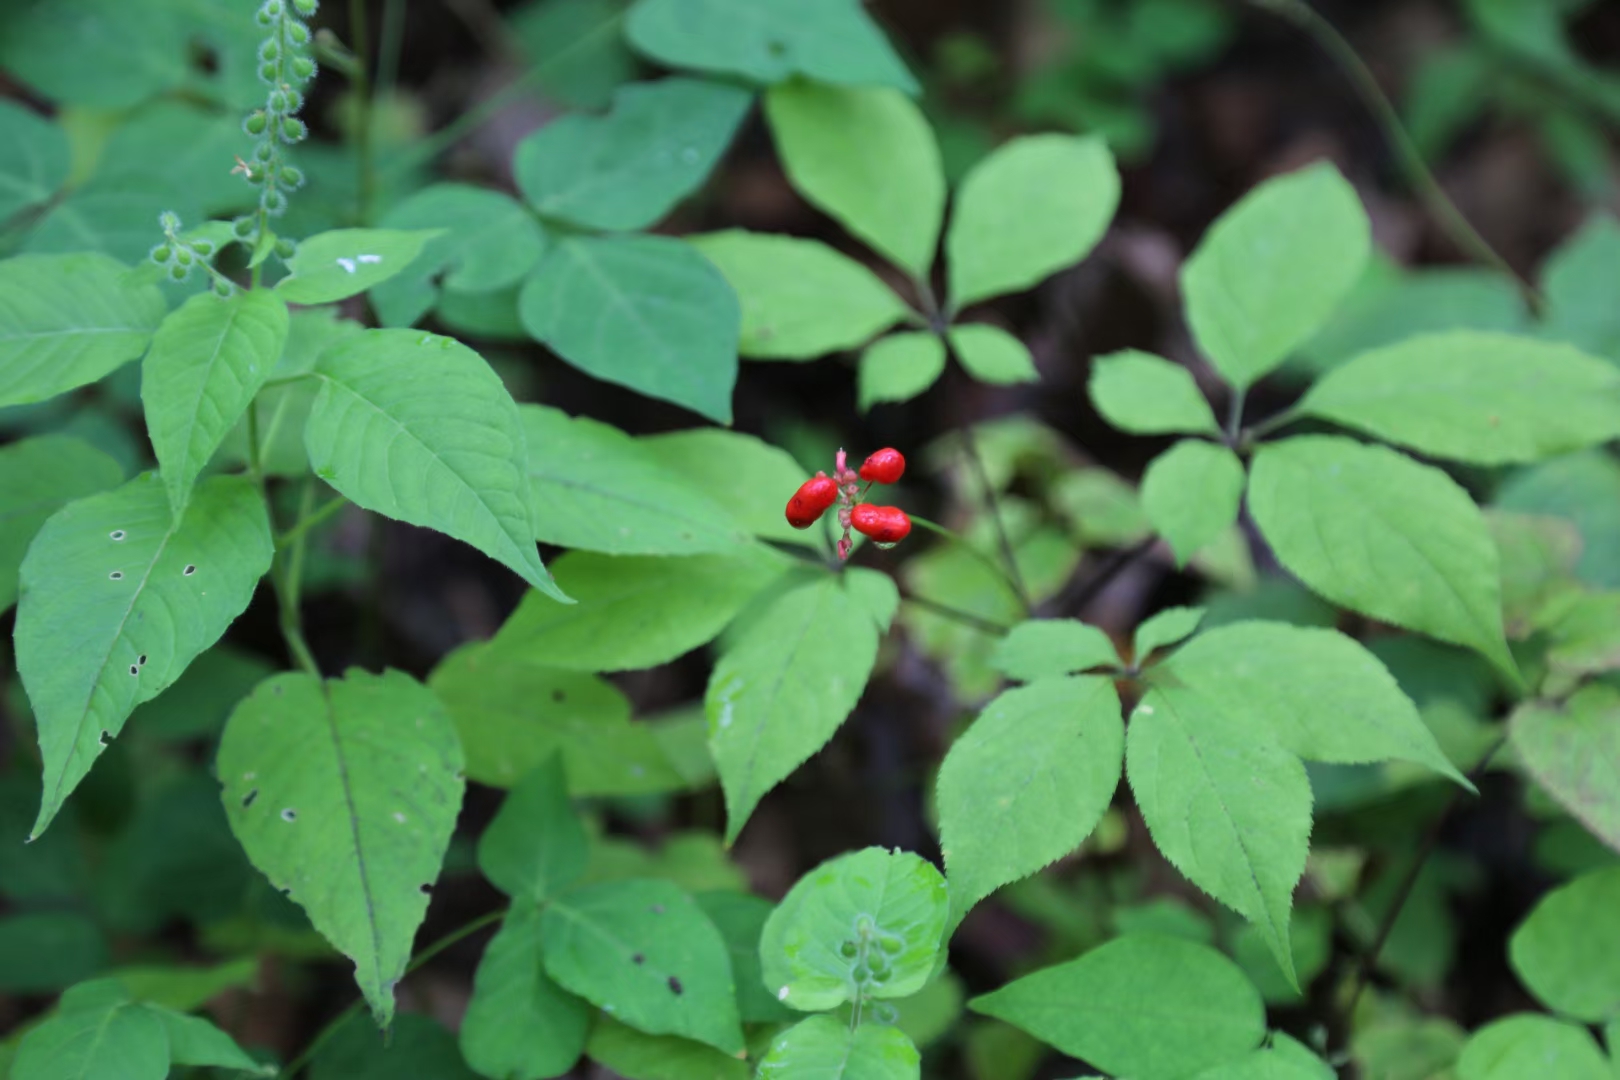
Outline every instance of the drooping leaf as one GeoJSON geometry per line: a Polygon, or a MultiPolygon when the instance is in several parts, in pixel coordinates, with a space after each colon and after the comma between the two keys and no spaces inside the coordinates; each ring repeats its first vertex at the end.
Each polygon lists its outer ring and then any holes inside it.
{"type": "Polygon", "coordinates": [[[162,322],[142,363],[142,397],[146,422],[172,507],[182,512],[198,476],[251,403],[283,352],[290,326],[286,304],[271,291],[247,290],[223,299],[208,292],[195,296],[162,322]]]}
{"type": "Polygon", "coordinates": [[[786,451],[745,433],[706,427],[638,439],[665,467],[681,474],[689,482],[706,491],[725,491],[723,505],[741,530],[761,538],[798,544],[825,545],[822,533],[796,530],[784,520],[785,499],[807,478],[802,467],[786,451]]]}
{"type": "Polygon", "coordinates": [[[233,712],[220,743],[217,768],[230,827],[256,868],[304,909],[317,930],[355,963],[355,978],[380,1026],[387,1026],[394,1012],[394,986],[403,974],[428,903],[426,888],[436,881],[463,797],[462,754],[451,719],[428,689],[398,671],[373,676],[355,668],[344,679],[322,681],[301,673],[284,673],[265,682],[233,712]]]}
{"type": "Polygon", "coordinates": [[[521,902],[515,905],[485,950],[474,977],[473,991],[460,1029],[459,1044],[464,1058],[475,1071],[494,1080],[538,1080],[562,1075],[572,1069],[583,1051],[591,1018],[588,1004],[559,987],[546,972],[542,959],[540,908],[521,902]]]}
{"type": "Polygon", "coordinates": [[[943,372],[946,361],[946,348],[939,338],[930,332],[896,332],[868,346],[861,356],[858,374],[858,404],[863,411],[878,403],[910,400],[931,387],[943,372]]]}
{"type": "Polygon", "coordinates": [[[1064,675],[1094,667],[1117,664],[1119,660],[1113,644],[1107,634],[1095,626],[1069,619],[1042,619],[1020,622],[996,647],[994,662],[996,668],[1012,679],[1028,682],[1049,676],[1064,675]]]}
{"type": "Polygon", "coordinates": [[[897,90],[880,88],[855,89],[800,82],[776,85],[766,93],[765,110],[784,167],[795,190],[913,277],[925,275],[933,262],[945,205],[945,183],[935,137],[918,107],[897,90]]]}
{"type": "Polygon", "coordinates": [[[163,1080],[169,1075],[169,1041],[161,1018],[145,1005],[114,998],[76,1008],[65,1008],[24,1036],[9,1074],[16,1080],[88,1080],[92,1077],[116,1077],[120,1080],[163,1080]]]}
{"type": "Polygon", "coordinates": [[[273,548],[264,502],[247,478],[219,477],[200,484],[183,518],[175,522],[159,477],[149,472],[119,488],[67,504],[42,526],[20,568],[20,598],[15,635],[17,666],[34,712],[44,764],[44,792],[33,835],[41,833],[137,704],[157,696],[180,676],[192,659],[214,643],[247,606],[260,577],[269,569],[273,548]]]}
{"type": "Polygon", "coordinates": [[[524,329],[571,364],[593,376],[690,409],[719,423],[731,423],[731,393],[736,379],[740,314],[736,297],[717,268],[686,243],[669,237],[635,235],[602,237],[572,236],[557,243],[525,282],[518,302],[524,329]]]}
{"type": "Polygon", "coordinates": [[[987,324],[968,324],[954,327],[948,332],[951,348],[964,369],[980,381],[996,385],[1008,385],[1039,380],[1039,375],[1029,350],[1020,340],[998,327],[987,324]]]}
{"type": "Polygon", "coordinates": [[[539,905],[577,881],[584,872],[588,855],[586,833],[570,803],[561,757],[554,756],[521,777],[504,798],[501,808],[479,839],[477,854],[479,869],[491,883],[518,902],[513,911],[523,910],[526,902],[539,905]]]}
{"type": "Polygon", "coordinates": [[[541,563],[534,541],[527,476],[529,457],[519,412],[500,380],[479,355],[450,338],[404,330],[372,330],[345,340],[323,353],[314,374],[321,384],[305,430],[306,448],[316,473],[359,506],[414,525],[432,528],[467,543],[511,568],[536,589],[567,602],[541,563]]]}
{"type": "Polygon", "coordinates": [[[1089,385],[1091,400],[1099,412],[1115,427],[1134,434],[1173,434],[1180,433],[1218,435],[1220,428],[1208,403],[1191,374],[1184,366],[1154,355],[1134,350],[1127,350],[1096,358],[1093,362],[1089,385]]]}
{"type": "Polygon", "coordinates": [[[289,275],[277,284],[275,291],[286,302],[305,305],[332,303],[366,291],[402,272],[420,256],[425,245],[439,234],[438,230],[339,229],[321,233],[303,240],[287,263],[289,275]]]}
{"type": "Polygon", "coordinates": [[[1188,319],[1199,346],[1233,387],[1242,390],[1277,367],[1324,323],[1360,276],[1371,245],[1367,215],[1354,190],[1331,164],[1320,163],[1260,184],[1218,219],[1180,271],[1188,319]]]}
{"type": "Polygon", "coordinates": [[[1581,1027],[1542,1015],[1521,1013],[1509,1016],[1486,1025],[1472,1034],[1456,1062],[1457,1080],[1538,1080],[1555,1075],[1562,1080],[1611,1080],[1614,1074],[1611,1065],[1589,1032],[1581,1027]]]}
{"type": "Polygon", "coordinates": [[[1544,896],[1509,941],[1509,957],[1516,975],[1545,1006],[1562,1015],[1594,1025],[1620,1019],[1620,969],[1611,959],[1620,953],[1620,866],[1590,872],[1544,896]]]}
{"type": "Polygon", "coordinates": [[[616,91],[610,112],[600,117],[574,113],[550,122],[518,144],[512,164],[518,184],[527,202],[540,214],[588,229],[624,231],[650,227],[704,182],[727,147],[753,102],[752,92],[725,83],[669,76],[658,81],[630,83],[616,91]]]}
{"type": "Polygon", "coordinates": [[[775,1036],[758,1069],[758,1080],[791,1080],[812,1075],[827,1080],[917,1080],[921,1076],[919,1051],[903,1031],[895,1027],[867,1024],[853,1027],[832,1016],[822,1015],[809,1018],[775,1036]]]}
{"type": "Polygon", "coordinates": [[[751,1071],[746,1061],[694,1040],[670,1035],[652,1035],[620,1022],[605,1014],[599,1014],[592,1026],[585,1053],[594,1062],[626,1080],[749,1080],[751,1071]]]}
{"type": "Polygon", "coordinates": [[[105,255],[84,252],[62,255],[24,255],[0,261],[0,407],[44,400],[96,381],[143,353],[168,308],[156,285],[135,278],[125,267],[105,255]]]}
{"type": "Polygon", "coordinates": [[[1108,678],[1048,678],[998,696],[952,745],[939,770],[937,785],[941,846],[947,869],[953,921],[959,921],[974,904],[1001,886],[1034,873],[1076,849],[1092,831],[1111,802],[1123,765],[1124,731],[1119,698],[1108,678]]]}
{"type": "Polygon", "coordinates": [[[970,170],[961,182],[946,243],[953,310],[1004,293],[1027,289],[1055,272],[1080,261],[1101,238],[1119,202],[1120,180],[1112,155],[1102,137],[1043,134],[1012,139],[970,170]]]}
{"type": "Polygon", "coordinates": [[[1231,528],[1238,517],[1246,479],[1242,462],[1228,447],[1195,439],[1183,439],[1151,461],[1143,477],[1141,488],[1142,506],[1155,530],[1169,542],[1179,565],[1184,566],[1196,553],[1231,528]]]}
{"type": "Polygon", "coordinates": [[[60,127],[21,105],[8,101],[0,102],[0,144],[8,147],[7,157],[0,164],[0,224],[24,209],[44,203],[51,199],[67,180],[70,166],[70,149],[67,135],[60,127]]]}
{"type": "Polygon", "coordinates": [[[1133,636],[1133,652],[1136,662],[1140,665],[1156,650],[1183,640],[1195,632],[1204,619],[1205,609],[1197,607],[1172,607],[1160,611],[1138,626],[1133,636]]]}
{"type": "Polygon", "coordinates": [[[726,941],[737,992],[739,1017],[745,1023],[777,1023],[795,1018],[796,1014],[767,990],[763,981],[760,946],[763,929],[776,905],[761,897],[746,892],[714,890],[696,894],[695,899],[726,941]]]}
{"type": "Polygon", "coordinates": [[[1620,852],[1620,692],[1604,684],[1591,684],[1581,689],[1561,705],[1527,703],[1512,714],[1510,729],[1514,748],[1527,769],[1548,793],[1616,852],[1620,852]]]}
{"type": "Polygon", "coordinates": [[[17,572],[32,538],[47,519],[69,502],[109,489],[123,481],[123,470],[114,460],[79,439],[58,435],[42,435],[0,447],[0,612],[4,612],[17,598],[17,572]]]}

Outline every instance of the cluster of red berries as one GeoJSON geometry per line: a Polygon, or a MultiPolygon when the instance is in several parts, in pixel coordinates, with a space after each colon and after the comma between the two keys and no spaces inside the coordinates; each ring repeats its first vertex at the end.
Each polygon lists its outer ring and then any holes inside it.
{"type": "Polygon", "coordinates": [[[882,547],[892,546],[909,534],[912,526],[909,516],[898,508],[861,502],[861,479],[869,483],[894,484],[902,477],[905,467],[904,457],[895,449],[885,448],[870,455],[857,472],[848,468],[844,450],[837,452],[834,477],[821,472],[803,483],[786,505],[786,519],[796,529],[808,528],[821,518],[836,502],[839,506],[839,520],[845,532],[837,548],[840,559],[847,558],[851,543],[849,531],[852,527],[882,547]]]}

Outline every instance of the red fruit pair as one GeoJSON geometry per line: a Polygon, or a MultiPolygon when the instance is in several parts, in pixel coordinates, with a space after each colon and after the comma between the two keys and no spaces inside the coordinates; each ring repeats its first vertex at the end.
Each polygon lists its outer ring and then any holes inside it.
{"type": "Polygon", "coordinates": [[[908,535],[912,527],[911,519],[902,509],[889,506],[879,506],[863,503],[853,508],[850,521],[855,529],[875,542],[886,545],[897,543],[908,535]]]}
{"type": "Polygon", "coordinates": [[[838,483],[821,472],[815,477],[804,482],[788,502],[786,509],[786,519],[795,529],[806,529],[815,523],[839,499],[838,483]]]}

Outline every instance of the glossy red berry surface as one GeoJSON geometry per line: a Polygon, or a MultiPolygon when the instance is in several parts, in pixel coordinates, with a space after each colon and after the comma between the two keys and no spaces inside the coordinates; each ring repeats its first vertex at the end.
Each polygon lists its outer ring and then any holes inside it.
{"type": "Polygon", "coordinates": [[[862,504],[855,507],[851,516],[851,523],[855,529],[877,543],[892,544],[904,539],[911,531],[912,525],[910,518],[903,510],[893,507],[862,504]]]}
{"type": "Polygon", "coordinates": [[[900,452],[892,448],[885,448],[872,453],[862,465],[858,473],[862,479],[883,484],[893,484],[899,481],[905,471],[905,459],[900,452]]]}
{"type": "Polygon", "coordinates": [[[787,503],[785,514],[787,520],[795,529],[805,529],[814,524],[838,498],[838,486],[836,481],[822,474],[804,482],[787,503]]]}

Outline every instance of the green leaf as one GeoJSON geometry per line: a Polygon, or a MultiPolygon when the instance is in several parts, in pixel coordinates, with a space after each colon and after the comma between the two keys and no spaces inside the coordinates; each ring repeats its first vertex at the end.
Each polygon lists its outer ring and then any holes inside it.
{"type": "Polygon", "coordinates": [[[1514,712],[1510,721],[1511,739],[1521,762],[1542,787],[1594,834],[1620,853],[1620,692],[1612,687],[1594,683],[1579,690],[1563,704],[1527,703],[1514,712]]]}
{"type": "MultiPolygon", "coordinates": [[[[105,178],[98,176],[56,201],[23,240],[22,250],[36,254],[54,254],[98,252],[127,265],[143,264],[160,234],[156,226],[163,211],[173,211],[184,221],[196,220],[201,214],[191,192],[186,186],[164,189],[162,181],[146,178],[105,178]]],[[[161,275],[144,268],[139,274],[145,281],[161,275]]]]}
{"type": "Polygon", "coordinates": [[[541,931],[545,969],[560,984],[632,1026],[650,1034],[672,1034],[694,1039],[735,1055],[744,1048],[727,948],[720,934],[691,896],[665,880],[628,880],[592,886],[551,901],[542,914],[541,931]]]}
{"type": "Polygon", "coordinates": [[[463,798],[462,755],[451,720],[430,692],[400,671],[374,675],[353,668],[345,679],[324,681],[299,673],[280,674],[264,683],[233,712],[221,740],[216,766],[230,827],[256,868],[305,910],[316,929],[355,963],[355,978],[380,1026],[387,1027],[394,1014],[394,985],[402,977],[429,899],[425,889],[436,881],[463,798]]]}
{"type": "Polygon", "coordinates": [[[1620,463],[1611,455],[1595,449],[1516,471],[1498,490],[1493,505],[1502,510],[1564,518],[1573,523],[1581,535],[1582,548],[1575,572],[1582,581],[1603,588],[1620,588],[1620,463]]]}
{"type": "Polygon", "coordinates": [[[1020,622],[996,647],[993,662],[997,669],[1012,679],[1029,682],[1049,676],[1065,675],[1095,667],[1116,665],[1119,661],[1113,643],[1106,633],[1094,626],[1071,619],[1043,619],[1020,622]]]}
{"type": "Polygon", "coordinates": [[[403,330],[370,330],[343,341],[321,355],[315,374],[322,384],[306,425],[305,444],[316,474],[361,507],[410,524],[432,528],[467,543],[511,568],[532,586],[567,603],[541,562],[534,541],[527,480],[528,456],[519,412],[500,380],[479,355],[450,338],[403,330]]]}
{"type": "Polygon", "coordinates": [[[858,404],[863,412],[876,403],[907,401],[926,391],[943,373],[946,361],[946,348],[933,333],[917,331],[892,334],[870,345],[861,355],[858,373],[858,404]]]}
{"type": "Polygon", "coordinates": [[[1430,456],[1493,465],[1533,461],[1581,449],[1620,436],[1620,368],[1565,345],[1510,335],[1468,331],[1423,335],[1361,355],[1323,377],[1299,403],[1299,412],[1343,424],[1430,456]]]}
{"type": "MultiPolygon", "coordinates": [[[[96,185],[132,184],[161,191],[186,191],[204,214],[228,214],[257,204],[257,193],[240,175],[218,166],[238,155],[248,158],[255,140],[244,131],[240,114],[209,110],[178,100],[158,100],[144,107],[110,133],[101,152],[94,181],[96,185]]],[[[145,219],[148,247],[159,239],[152,218],[145,219]]]]}
{"type": "Polygon", "coordinates": [[[806,479],[804,469],[785,451],[748,434],[706,427],[638,439],[665,467],[685,477],[692,485],[707,491],[725,491],[724,507],[741,530],[762,538],[795,544],[826,547],[823,534],[796,530],[784,520],[785,499],[806,479]]]}
{"type": "Polygon", "coordinates": [[[247,478],[217,477],[199,486],[182,520],[175,522],[158,476],[148,473],[119,488],[70,503],[44,523],[22,564],[15,639],[18,669],[34,712],[44,766],[44,793],[32,836],[42,832],[137,704],[152,699],[173,683],[197,655],[210,647],[247,606],[261,576],[269,569],[273,548],[264,502],[247,478]]]}
{"type": "Polygon", "coordinates": [[[773,86],[765,97],[765,112],[790,182],[800,194],[913,277],[925,276],[933,263],[947,195],[937,142],[921,110],[898,90],[877,88],[852,89],[798,82],[773,86]]]}
{"type": "Polygon", "coordinates": [[[1244,389],[1280,365],[1322,325],[1360,277],[1371,245],[1367,216],[1356,193],[1332,165],[1320,163],[1260,184],[1218,219],[1182,268],[1181,284],[1191,328],[1199,346],[1234,389],[1244,389]]]}
{"type": "Polygon", "coordinates": [[[554,756],[524,775],[508,792],[498,812],[478,841],[477,858],[480,871],[494,885],[513,899],[541,904],[577,881],[584,873],[588,856],[586,831],[570,804],[561,757],[554,756]]]}
{"type": "Polygon", "coordinates": [[[467,293],[488,293],[516,286],[534,267],[546,248],[547,234],[526,208],[502,192],[471,185],[444,183],[422,189],[390,208],[379,223],[391,230],[427,229],[438,232],[403,271],[371,289],[369,296],[383,326],[403,327],[415,324],[437,304],[441,289],[467,293]]]}
{"type": "Polygon", "coordinates": [[[705,698],[710,750],[720,774],[727,808],[726,842],[733,842],[761,798],[830,740],[857,703],[876,659],[879,633],[873,618],[835,575],[819,575],[770,598],[763,608],[753,613],[749,632],[736,635],[713,670],[705,698]]]}
{"type": "Polygon", "coordinates": [[[41,401],[98,380],[143,353],[168,308],[157,286],[139,279],[115,260],[95,252],[63,255],[23,255],[0,262],[0,407],[41,401]]]}
{"type": "Polygon", "coordinates": [[[996,295],[1030,288],[1057,271],[1080,261],[1095,246],[1112,218],[1120,197],[1120,180],[1113,158],[1103,138],[1045,134],[1012,139],[969,171],[960,184],[946,245],[950,274],[950,298],[953,311],[996,295]]]}
{"type": "Polygon", "coordinates": [[[186,76],[186,50],[176,46],[187,38],[186,28],[175,9],[161,4],[143,4],[137,9],[116,0],[38,0],[8,7],[0,39],[0,66],[47,98],[60,103],[114,109],[130,106],[153,94],[178,85],[186,76]]]}
{"type": "Polygon", "coordinates": [[[909,315],[911,309],[868,268],[818,241],[735,229],[689,238],[700,253],[717,266],[735,292],[741,307],[740,355],[753,359],[804,360],[858,347],[909,315]]]}
{"type": "Polygon", "coordinates": [[[1552,339],[1569,342],[1584,350],[1620,362],[1620,314],[1615,308],[1605,284],[1620,266],[1620,222],[1608,213],[1594,214],[1576,234],[1566,240],[1547,260],[1541,271],[1541,290],[1547,304],[1543,331],[1552,339]]]}
{"type": "Polygon", "coordinates": [[[867,1024],[853,1027],[832,1016],[814,1016],[777,1035],[758,1067],[758,1080],[794,1080],[812,1075],[820,1080],[917,1080],[921,1075],[919,1051],[904,1032],[895,1027],[867,1024]]]}
{"type": "Polygon", "coordinates": [[[541,406],[526,405],[519,408],[525,440],[533,448],[528,461],[530,501],[533,507],[534,536],[544,543],[611,554],[678,555],[735,551],[746,542],[719,501],[660,460],[657,454],[611,425],[541,406]]]}
{"type": "Polygon", "coordinates": [[[1009,385],[1040,380],[1031,353],[1020,340],[1000,328],[987,324],[969,324],[953,327],[949,332],[950,345],[963,368],[977,380],[995,385],[1009,385]]]}
{"type": "Polygon", "coordinates": [[[195,1011],[229,989],[249,988],[257,984],[260,964],[257,957],[252,956],[207,967],[183,966],[143,966],[120,968],[107,977],[117,982],[130,999],[184,1012],[195,1011]]]}
{"type": "Polygon", "coordinates": [[[614,91],[637,76],[637,62],[618,31],[625,12],[615,0],[550,0],[518,7],[502,13],[528,63],[525,74],[553,100],[573,108],[588,109],[606,108],[614,91]]]}
{"type": "Polygon", "coordinates": [[[413,1080],[477,1080],[464,1062],[455,1036],[430,1017],[417,1013],[402,1013],[386,1033],[366,1023],[351,1021],[338,1027],[332,1038],[317,1053],[310,1067],[310,1080],[400,1080],[408,1075],[413,1080]]]}
{"type": "Polygon", "coordinates": [[[651,1035],[619,1022],[605,1014],[597,1014],[585,1050],[590,1059],[625,1080],[749,1080],[752,1072],[746,1062],[703,1043],[675,1036],[651,1035]]]}
{"type": "Polygon", "coordinates": [[[797,74],[817,83],[890,86],[914,95],[918,90],[916,82],[857,0],[777,0],[766,5],[740,0],[639,0],[631,9],[624,29],[631,45],[641,53],[671,67],[738,75],[760,84],[778,84],[797,74]]]}
{"type": "Polygon", "coordinates": [[[120,1080],[164,1080],[169,1074],[170,1050],[163,1022],[152,1009],[132,1002],[114,1000],[60,1012],[29,1032],[22,1040],[9,1075],[15,1080],[84,1080],[116,1077],[120,1080]]]}
{"type": "Polygon", "coordinates": [[[1192,635],[1203,621],[1205,609],[1197,607],[1173,607],[1162,610],[1139,625],[1134,633],[1133,652],[1136,662],[1140,665],[1156,650],[1183,640],[1192,635]]]}
{"type": "Polygon", "coordinates": [[[1243,464],[1227,447],[1194,439],[1183,439],[1151,461],[1143,477],[1141,488],[1142,506],[1155,530],[1169,542],[1179,566],[1185,566],[1197,552],[1229,530],[1237,520],[1246,480],[1243,464]]]}
{"type": "Polygon", "coordinates": [[[61,435],[42,435],[0,447],[0,614],[17,599],[17,571],[33,537],[48,518],[70,502],[111,488],[123,481],[123,470],[115,461],[83,441],[61,435]]]}
{"type": "Polygon", "coordinates": [[[524,284],[519,300],[519,314],[527,331],[569,363],[595,377],[687,408],[720,423],[731,423],[731,396],[737,373],[737,344],[740,316],[737,300],[721,273],[688,244],[669,237],[636,235],[603,237],[571,236],[556,244],[524,284]]]}
{"type": "Polygon", "coordinates": [[[286,303],[268,291],[239,291],[226,300],[206,292],[192,298],[160,324],[142,364],[142,399],[149,433],[171,503],[177,513],[183,511],[196,479],[251,403],[281,355],[290,329],[286,303]]]}
{"type": "Polygon", "coordinates": [[[1182,1077],[1238,1056],[1258,1045],[1265,1031],[1265,1009],[1258,993],[1234,963],[1210,947],[1171,937],[1145,934],[1116,938],[1073,961],[1042,969],[968,1002],[971,1010],[1009,1022],[1065,1053],[1110,1073],[1148,1080],[1182,1077]]]}
{"type": "Polygon", "coordinates": [[[755,595],[783,571],[783,559],[760,546],[730,556],[620,557],[578,552],[566,554],[552,565],[557,580],[578,603],[563,607],[536,593],[529,593],[498,634],[497,639],[529,651],[553,667],[579,671],[600,672],[644,669],[666,663],[712,640],[755,595]]]}
{"type": "Polygon", "coordinates": [[[1502,626],[1498,557],[1483,516],[1464,490],[1443,472],[1388,449],[1333,436],[1304,436],[1262,446],[1252,460],[1248,496],[1250,512],[1281,564],[1322,597],[1367,615],[1478,651],[1516,679],[1516,667],[1507,650],[1502,626]]]}
{"type": "Polygon", "coordinates": [[[425,245],[439,234],[439,230],[405,231],[382,229],[341,229],[321,233],[300,242],[296,252],[287,262],[289,273],[274,289],[286,302],[305,305],[331,303],[366,291],[404,271],[421,253],[425,245]]]}
{"type": "Polygon", "coordinates": [[[278,669],[262,656],[219,644],[203,653],[189,666],[176,683],[152,701],[137,708],[130,718],[145,737],[173,742],[217,736],[234,706],[260,682],[278,669]]]}
{"type": "Polygon", "coordinates": [[[475,974],[472,996],[460,1028],[459,1044],[466,1061],[478,1074],[500,1080],[513,1077],[540,1078],[561,1076],[573,1068],[584,1050],[592,1013],[585,1002],[564,991],[546,973],[542,961],[541,917],[539,908],[522,903],[514,905],[496,936],[488,944],[475,974]]]}
{"type": "MultiPolygon", "coordinates": [[[[1289,1040],[1289,1044],[1301,1048],[1292,1052],[1281,1049],[1281,1046],[1258,1049],[1248,1055],[1197,1073],[1195,1080],[1336,1080],[1338,1074],[1331,1066],[1306,1050],[1295,1041],[1289,1040]]],[[[1290,1037],[1280,1034],[1275,1036],[1279,1042],[1290,1037]]]]}
{"type": "Polygon", "coordinates": [[[654,82],[629,83],[616,91],[610,112],[600,117],[573,113],[552,121],[519,143],[512,161],[517,183],[528,203],[539,213],[587,229],[626,231],[650,227],[666,216],[678,202],[701,186],[725,151],[752,104],[752,92],[728,84],[670,76],[654,82]]]}
{"type": "Polygon", "coordinates": [[[948,876],[953,923],[998,887],[1032,874],[1075,850],[1095,828],[1111,801],[1123,766],[1124,732],[1120,702],[1110,679],[1100,677],[1047,678],[996,697],[951,747],[939,770],[937,787],[940,839],[948,876]]]}
{"type": "Polygon", "coordinates": [[[228,1034],[207,1020],[157,1006],[144,1006],[157,1016],[166,1031],[171,1065],[185,1066],[213,1066],[234,1071],[274,1076],[277,1071],[274,1066],[264,1066],[244,1052],[228,1034]]]}
{"type": "Polygon", "coordinates": [[[1598,1024],[1620,1019],[1620,968],[1612,961],[1620,952],[1620,866],[1587,873],[1544,896],[1509,940],[1509,957],[1515,973],[1540,1002],[1555,1012],[1586,1023],[1598,1024]]]}
{"type": "Polygon", "coordinates": [[[1552,1075],[1562,1080],[1612,1080],[1614,1074],[1609,1062],[1589,1032],[1579,1026],[1536,1014],[1515,1014],[1486,1025],[1471,1035],[1456,1063],[1457,1080],[1541,1080],[1552,1075]]]}
{"type": "Polygon", "coordinates": [[[58,991],[71,984],[95,975],[106,967],[108,959],[107,942],[98,925],[86,916],[65,911],[25,911],[0,917],[0,991],[9,994],[36,994],[58,991]]]}
{"type": "Polygon", "coordinates": [[[778,1000],[799,1011],[823,1011],[863,997],[870,999],[904,998],[920,990],[933,974],[946,925],[949,905],[946,883],[934,866],[916,854],[871,847],[829,860],[806,874],[786,895],[765,925],[760,945],[765,986],[775,989],[778,1000]]]}
{"type": "Polygon", "coordinates": [[[0,103],[0,144],[8,147],[7,157],[0,165],[0,224],[23,210],[49,201],[67,181],[70,167],[70,149],[68,137],[60,127],[30,110],[9,100],[0,103]]]}
{"type": "Polygon", "coordinates": [[[797,1015],[767,990],[763,981],[760,947],[763,928],[776,907],[773,903],[753,894],[731,891],[708,891],[697,894],[695,899],[725,939],[736,984],[739,1016],[743,1023],[776,1023],[794,1020],[797,1015]]]}
{"type": "Polygon", "coordinates": [[[1209,405],[1188,368],[1158,356],[1135,350],[1125,350],[1094,359],[1089,384],[1091,401],[1104,418],[1117,429],[1135,434],[1161,434],[1192,433],[1218,436],[1221,430],[1209,405]]]}

